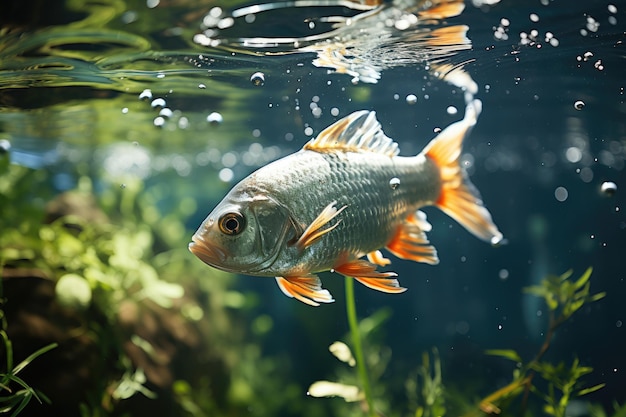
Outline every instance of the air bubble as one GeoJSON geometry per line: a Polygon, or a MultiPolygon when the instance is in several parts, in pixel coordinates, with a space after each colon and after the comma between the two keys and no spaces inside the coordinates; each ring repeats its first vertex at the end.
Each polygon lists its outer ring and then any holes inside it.
{"type": "Polygon", "coordinates": [[[150,89],[144,89],[139,95],[139,99],[142,100],[149,100],[153,98],[152,93],[150,89]]]}
{"type": "Polygon", "coordinates": [[[218,176],[221,181],[225,182],[229,182],[233,180],[234,176],[234,172],[229,168],[224,168],[219,171],[218,176]]]}
{"type": "Polygon", "coordinates": [[[165,107],[166,103],[166,101],[162,98],[155,98],[151,103],[151,107],[155,108],[158,107],[165,107]]]}
{"type": "Polygon", "coordinates": [[[568,197],[568,190],[564,187],[560,186],[555,189],[554,195],[558,202],[564,202],[568,197]]]}
{"type": "Polygon", "coordinates": [[[458,110],[455,106],[448,106],[446,111],[447,111],[448,114],[453,115],[457,114],[458,110]]]}
{"type": "Polygon", "coordinates": [[[581,110],[585,107],[585,103],[581,100],[577,100],[574,104],[574,107],[575,109],[580,111],[581,110]]]}
{"type": "Polygon", "coordinates": [[[164,117],[169,118],[173,115],[173,111],[170,109],[165,107],[160,110],[159,115],[164,117]]]}
{"type": "Polygon", "coordinates": [[[208,115],[206,119],[210,124],[214,125],[218,125],[222,123],[223,121],[223,117],[220,113],[216,112],[213,112],[208,115]]]}
{"type": "Polygon", "coordinates": [[[605,181],[607,182],[603,182],[600,189],[603,194],[610,197],[614,195],[617,190],[617,186],[615,182],[609,181],[605,181]]]}
{"type": "Polygon", "coordinates": [[[391,178],[389,182],[389,185],[392,190],[396,190],[400,185],[400,179],[396,177],[392,178],[391,178]]]}
{"type": "Polygon", "coordinates": [[[156,127],[161,127],[165,124],[165,120],[164,117],[159,116],[154,119],[154,122],[153,122],[156,127]]]}
{"type": "Polygon", "coordinates": [[[265,74],[261,72],[257,72],[252,75],[250,79],[251,83],[255,86],[263,86],[265,82],[265,74]]]}
{"type": "Polygon", "coordinates": [[[4,154],[9,152],[11,148],[11,144],[9,140],[5,139],[0,139],[0,154],[4,154]]]}
{"type": "Polygon", "coordinates": [[[406,101],[409,105],[413,105],[413,104],[417,103],[418,98],[417,97],[417,96],[413,94],[410,94],[406,96],[406,101]]]}

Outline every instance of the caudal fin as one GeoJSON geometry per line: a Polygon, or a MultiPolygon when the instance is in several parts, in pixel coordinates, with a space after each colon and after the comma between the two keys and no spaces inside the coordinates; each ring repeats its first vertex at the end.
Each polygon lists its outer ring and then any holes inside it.
{"type": "Polygon", "coordinates": [[[470,181],[464,169],[460,166],[459,161],[461,154],[463,141],[475,124],[482,107],[481,101],[476,99],[470,102],[466,107],[465,115],[463,119],[447,127],[434,139],[427,145],[423,152],[428,157],[433,160],[440,169],[440,176],[443,188],[435,205],[458,222],[474,235],[493,244],[502,242],[503,236],[494,223],[489,212],[484,206],[478,191],[470,181]]]}

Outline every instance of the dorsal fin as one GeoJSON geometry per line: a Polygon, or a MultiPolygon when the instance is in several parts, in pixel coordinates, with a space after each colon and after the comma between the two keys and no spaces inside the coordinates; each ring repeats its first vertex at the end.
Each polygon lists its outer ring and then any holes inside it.
{"type": "Polygon", "coordinates": [[[325,129],[315,138],[304,145],[303,149],[319,152],[345,151],[358,152],[362,151],[379,153],[390,156],[396,156],[399,152],[397,143],[385,135],[377,119],[374,111],[368,111],[364,110],[355,112],[341,119],[325,129]]]}

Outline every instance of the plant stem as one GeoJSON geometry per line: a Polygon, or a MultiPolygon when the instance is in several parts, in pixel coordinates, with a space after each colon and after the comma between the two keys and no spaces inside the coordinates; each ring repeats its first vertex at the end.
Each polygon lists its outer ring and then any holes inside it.
{"type": "Polygon", "coordinates": [[[364,358],[359,327],[357,318],[354,291],[354,279],[346,276],[345,281],[346,307],[347,314],[355,357],[358,372],[368,408],[368,415],[372,417],[376,416],[373,406],[373,402],[371,392],[368,375],[364,358]]]}

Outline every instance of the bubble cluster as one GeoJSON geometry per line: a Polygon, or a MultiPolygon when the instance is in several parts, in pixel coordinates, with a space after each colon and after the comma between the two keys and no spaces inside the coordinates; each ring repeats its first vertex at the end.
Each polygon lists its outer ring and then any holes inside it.
{"type": "Polygon", "coordinates": [[[519,44],[526,46],[533,46],[539,48],[541,48],[543,44],[542,41],[554,47],[559,47],[560,42],[554,35],[552,31],[547,31],[542,35],[537,29],[533,29],[528,32],[524,31],[520,32],[520,37],[519,44]]]}
{"type": "Polygon", "coordinates": [[[493,35],[495,40],[508,40],[509,37],[508,32],[510,24],[510,20],[506,18],[502,18],[499,23],[498,27],[493,27],[494,33],[493,35]]]}
{"type": "Polygon", "coordinates": [[[580,29],[580,33],[582,36],[586,36],[590,33],[588,32],[595,33],[598,31],[600,26],[600,22],[598,21],[593,17],[587,14],[586,18],[585,27],[580,29]]]}
{"type": "Polygon", "coordinates": [[[591,59],[594,58],[594,53],[590,51],[586,51],[585,53],[576,57],[577,62],[579,62],[578,67],[581,67],[581,64],[585,62],[589,62],[593,61],[593,65],[596,70],[600,71],[604,70],[604,66],[602,60],[603,59],[591,59]]]}

